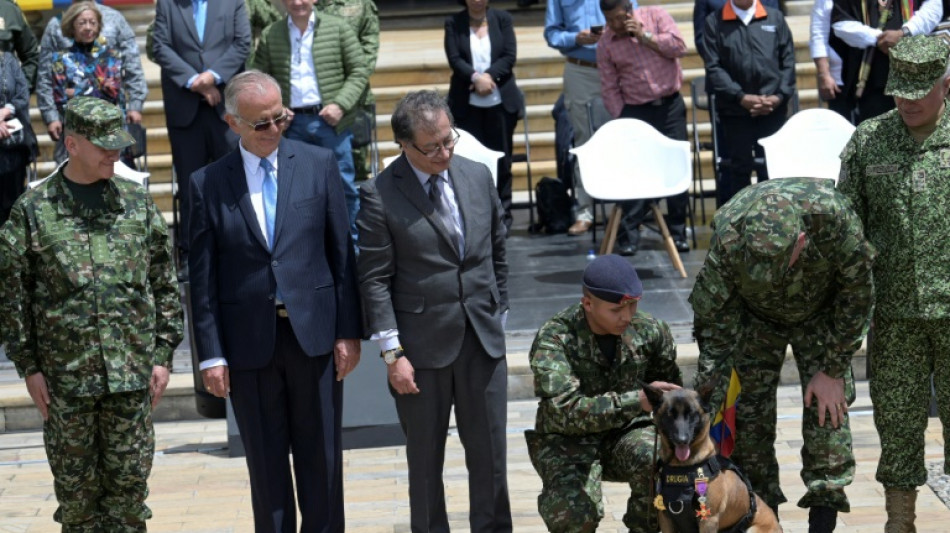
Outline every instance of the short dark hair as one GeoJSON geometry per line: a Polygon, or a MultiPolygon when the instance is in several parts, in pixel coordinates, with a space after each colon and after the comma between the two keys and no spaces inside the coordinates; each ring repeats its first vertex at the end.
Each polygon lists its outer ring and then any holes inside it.
{"type": "Polygon", "coordinates": [[[621,6],[625,6],[629,5],[632,7],[630,0],[600,0],[600,7],[601,11],[605,13],[613,10],[621,6]]]}
{"type": "Polygon", "coordinates": [[[412,142],[418,129],[429,132],[435,131],[440,111],[445,113],[450,122],[454,125],[452,114],[444,98],[437,92],[433,90],[422,90],[409,93],[398,102],[391,117],[391,125],[393,132],[394,140],[412,142]]]}

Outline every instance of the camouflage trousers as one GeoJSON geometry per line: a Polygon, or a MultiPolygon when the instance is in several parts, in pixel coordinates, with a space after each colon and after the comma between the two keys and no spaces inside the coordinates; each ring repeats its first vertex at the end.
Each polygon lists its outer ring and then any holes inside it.
{"type": "Polygon", "coordinates": [[[146,390],[92,397],[61,398],[52,393],[48,419],[44,424],[44,439],[49,462],[54,478],[54,488],[59,506],[53,518],[62,524],[63,533],[144,532],[146,519],[151,518],[151,511],[144,503],[148,493],[147,484],[154,453],[154,437],[151,417],[150,396],[146,390]]]}
{"type": "MultiPolygon", "coordinates": [[[[741,391],[736,407],[736,446],[731,458],[748,476],[755,491],[773,508],[787,501],[779,485],[779,469],[775,451],[777,411],[776,396],[787,347],[791,345],[800,377],[802,395],[810,380],[821,370],[828,355],[824,340],[826,328],[814,321],[792,326],[782,326],[762,321],[750,315],[740,336],[734,363],[741,385],[741,391]]],[[[845,513],[851,510],[844,488],[853,482],[855,467],[849,421],[847,417],[838,429],[826,421],[824,428],[818,425],[817,401],[809,408],[802,407],[802,427],[803,445],[801,452],[803,467],[800,474],[807,492],[798,502],[799,507],[829,507],[845,513]]],[[[854,401],[854,380],[849,366],[844,379],[848,404],[854,401]]]]}
{"type": "Polygon", "coordinates": [[[881,457],[875,478],[886,487],[907,490],[924,484],[927,480],[924,433],[928,423],[928,411],[931,395],[930,379],[932,375],[943,432],[945,464],[944,471],[950,475],[950,320],[883,320],[876,317],[873,328],[873,343],[870,348],[871,366],[870,394],[874,409],[874,420],[881,443],[881,457]]]}
{"type": "Polygon", "coordinates": [[[549,531],[557,533],[582,533],[595,531],[604,514],[601,482],[606,481],[624,482],[629,484],[631,491],[623,521],[632,533],[654,533],[658,531],[657,515],[652,503],[652,493],[655,458],[655,429],[650,422],[627,429],[580,436],[526,432],[529,454],[533,465],[542,480],[543,486],[538,502],[539,511],[549,531]]]}

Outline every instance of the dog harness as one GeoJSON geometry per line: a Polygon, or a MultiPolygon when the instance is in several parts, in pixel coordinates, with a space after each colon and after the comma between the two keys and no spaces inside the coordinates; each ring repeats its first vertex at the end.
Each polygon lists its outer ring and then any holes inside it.
{"type": "Polygon", "coordinates": [[[736,473],[746,486],[750,499],[749,512],[727,531],[731,533],[744,533],[752,522],[757,508],[754,494],[749,480],[735,464],[727,458],[716,455],[701,463],[689,466],[670,466],[658,460],[658,470],[656,480],[656,490],[657,496],[653,505],[661,512],[665,511],[674,524],[676,531],[683,533],[698,533],[700,521],[707,519],[712,512],[706,507],[708,485],[724,470],[730,470],[736,473]]]}

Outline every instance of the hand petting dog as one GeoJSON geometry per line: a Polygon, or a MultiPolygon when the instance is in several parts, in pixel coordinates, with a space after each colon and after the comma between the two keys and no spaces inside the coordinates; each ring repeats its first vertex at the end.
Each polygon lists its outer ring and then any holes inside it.
{"type": "Polygon", "coordinates": [[[804,394],[804,407],[811,407],[812,397],[818,400],[818,425],[824,428],[827,412],[832,426],[837,429],[842,425],[848,410],[848,406],[845,395],[843,378],[832,378],[820,370],[810,381],[804,394]]]}

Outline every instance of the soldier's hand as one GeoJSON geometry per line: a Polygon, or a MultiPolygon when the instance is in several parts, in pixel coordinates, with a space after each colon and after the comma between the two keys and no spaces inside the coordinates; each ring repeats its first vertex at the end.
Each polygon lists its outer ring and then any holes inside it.
{"type": "Polygon", "coordinates": [[[154,409],[160,401],[166,389],[169,382],[169,369],[162,365],[154,365],[149,385],[149,389],[151,396],[151,407],[154,409]]]}
{"type": "Polygon", "coordinates": [[[229,370],[226,365],[212,367],[201,371],[202,378],[206,391],[218,397],[224,398],[228,395],[230,386],[229,381],[229,370]]]}
{"type": "Polygon", "coordinates": [[[46,380],[42,372],[37,372],[26,377],[25,381],[29,393],[44,420],[48,420],[48,413],[50,401],[50,397],[46,380]]]}
{"type": "Polygon", "coordinates": [[[337,373],[336,377],[337,381],[341,381],[359,364],[361,353],[360,339],[336,339],[334,346],[334,362],[336,367],[337,373]]]}
{"type": "MultiPolygon", "coordinates": [[[[673,383],[659,381],[655,381],[649,384],[649,385],[664,392],[681,388],[680,386],[673,383]]],[[[652,412],[655,407],[651,405],[642,389],[639,392],[639,400],[641,408],[644,412],[652,412]]]]}
{"type": "Polygon", "coordinates": [[[414,369],[412,365],[406,357],[401,357],[392,364],[388,366],[388,376],[390,384],[399,394],[418,394],[419,390],[414,380],[414,369]]]}
{"type": "Polygon", "coordinates": [[[804,404],[806,408],[811,406],[812,396],[818,400],[818,425],[824,427],[826,410],[829,415],[829,420],[834,428],[838,428],[844,422],[848,407],[845,397],[844,382],[842,378],[835,379],[822,372],[818,372],[810,381],[806,388],[804,396],[804,404]]]}

